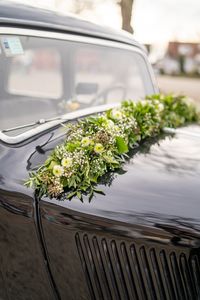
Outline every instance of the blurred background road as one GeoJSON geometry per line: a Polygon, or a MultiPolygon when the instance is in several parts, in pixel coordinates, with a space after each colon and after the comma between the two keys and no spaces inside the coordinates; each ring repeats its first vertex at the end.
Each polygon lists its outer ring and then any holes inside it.
{"type": "Polygon", "coordinates": [[[180,77],[171,76],[159,75],[161,76],[156,76],[157,82],[161,92],[166,93],[176,93],[180,94],[180,93],[188,96],[192,98],[200,104],[200,79],[196,78],[180,77]]]}

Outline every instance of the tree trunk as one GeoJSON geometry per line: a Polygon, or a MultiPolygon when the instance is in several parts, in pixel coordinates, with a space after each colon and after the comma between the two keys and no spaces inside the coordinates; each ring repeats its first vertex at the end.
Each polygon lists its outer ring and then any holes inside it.
{"type": "Polygon", "coordinates": [[[128,31],[128,32],[133,34],[133,29],[131,25],[132,10],[133,6],[133,1],[135,0],[121,0],[120,5],[121,9],[122,21],[122,29],[128,31]]]}

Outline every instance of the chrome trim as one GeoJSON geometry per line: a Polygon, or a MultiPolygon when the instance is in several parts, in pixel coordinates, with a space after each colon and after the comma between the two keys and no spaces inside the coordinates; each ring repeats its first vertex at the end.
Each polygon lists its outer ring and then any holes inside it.
{"type": "Polygon", "coordinates": [[[0,140],[7,144],[14,145],[24,141],[44,131],[54,127],[58,125],[78,118],[87,116],[91,114],[100,113],[105,111],[111,108],[118,107],[120,106],[120,103],[112,103],[114,104],[109,104],[92,107],[80,110],[62,115],[59,120],[51,121],[50,123],[46,123],[39,125],[35,128],[29,130],[25,132],[14,137],[11,137],[6,135],[0,131],[0,140]]]}
{"type": "MultiPolygon", "coordinates": [[[[83,36],[57,32],[53,32],[41,30],[28,29],[9,27],[0,27],[0,34],[25,35],[36,37],[50,38],[69,41],[105,46],[115,48],[128,50],[140,54],[146,63],[149,74],[152,82],[152,86],[155,94],[158,92],[156,81],[154,76],[153,71],[150,67],[147,57],[144,51],[143,51],[136,44],[132,46],[122,42],[112,41],[104,39],[83,36]]],[[[53,121],[49,124],[43,124],[37,127],[19,135],[14,137],[10,137],[6,135],[0,130],[0,140],[8,144],[12,144],[13,145],[21,142],[45,130],[53,127],[63,122],[59,120],[59,122],[53,121]]],[[[94,107],[94,109],[90,108],[67,114],[68,115],[63,115],[63,121],[71,120],[79,117],[88,115],[89,114],[97,112],[101,112],[106,109],[103,104],[101,107],[94,107]]]]}
{"type": "Polygon", "coordinates": [[[0,27],[0,34],[17,35],[15,34],[22,35],[26,35],[34,37],[40,37],[57,39],[62,40],[66,40],[76,42],[80,42],[92,44],[97,45],[103,45],[112,47],[116,48],[127,49],[133,51],[133,48],[137,48],[138,52],[142,54],[143,54],[143,51],[137,45],[137,44],[133,45],[129,45],[122,42],[112,41],[104,39],[98,38],[89,37],[75,34],[77,35],[58,32],[54,32],[41,30],[29,29],[20,28],[8,27],[0,27]]]}

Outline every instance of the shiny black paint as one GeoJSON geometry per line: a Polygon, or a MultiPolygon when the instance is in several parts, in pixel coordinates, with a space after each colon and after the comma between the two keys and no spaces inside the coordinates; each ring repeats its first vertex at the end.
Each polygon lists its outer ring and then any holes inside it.
{"type": "Polygon", "coordinates": [[[54,299],[53,290],[50,285],[50,282],[46,271],[45,262],[42,254],[42,250],[39,243],[34,218],[33,199],[27,195],[20,193],[14,190],[7,191],[1,188],[0,193],[0,244],[0,257],[2,277],[2,286],[0,286],[0,297],[2,300],[7,299],[54,299]]]}
{"type": "MultiPolygon", "coordinates": [[[[71,202],[45,198],[38,202],[38,220],[35,219],[35,202],[33,190],[25,188],[22,181],[28,177],[28,171],[36,169],[47,157],[54,147],[64,139],[63,127],[60,127],[27,141],[15,148],[0,144],[0,193],[1,235],[0,260],[1,264],[0,283],[3,287],[1,298],[6,299],[6,292],[11,299],[53,299],[55,295],[51,286],[54,282],[61,299],[89,299],[89,290],[77,248],[76,234],[89,234],[93,236],[139,244],[146,247],[157,246],[174,251],[183,251],[189,257],[193,251],[199,255],[200,239],[200,222],[199,213],[200,209],[199,192],[200,166],[200,138],[185,135],[167,136],[159,140],[148,141],[141,146],[124,166],[124,174],[114,174],[114,179],[110,182],[110,186],[100,185],[106,196],[98,195],[89,203],[86,196],[83,203],[73,198],[71,202]],[[42,236],[37,236],[39,231],[42,236]]],[[[199,127],[188,127],[184,130],[195,132],[199,132],[199,127]]]]}
{"type": "MultiPolygon", "coordinates": [[[[200,237],[200,204],[199,197],[200,161],[200,138],[178,135],[174,137],[166,136],[159,140],[147,141],[140,148],[135,150],[135,155],[123,166],[126,172],[122,175],[116,174],[109,187],[104,185],[100,186],[107,196],[98,195],[89,203],[86,196],[83,203],[78,199],[74,199],[70,202],[66,201],[51,200],[47,198],[43,198],[40,204],[42,222],[45,239],[51,260],[52,272],[63,299],[66,295],[71,299],[76,299],[75,294],[71,294],[69,286],[74,286],[78,283],[74,281],[77,275],[72,276],[66,281],[67,274],[79,274],[79,261],[77,255],[76,235],[80,233],[84,237],[89,234],[91,242],[88,242],[88,247],[92,247],[93,239],[116,241],[120,244],[137,245],[138,249],[155,249],[159,254],[164,248],[169,258],[175,254],[189,261],[190,257],[195,254],[199,260],[200,237]],[[70,265],[73,256],[73,266],[70,265]]],[[[178,299],[189,299],[186,291],[182,293],[174,288],[163,298],[178,299]]],[[[97,291],[99,286],[94,284],[92,296],[96,299],[101,299],[101,295],[97,291]]],[[[163,299],[155,290],[155,295],[147,291],[148,299],[163,299]]],[[[184,129],[194,133],[200,131],[197,126],[184,129]]],[[[118,299],[128,299],[120,294],[118,299]]],[[[91,272],[90,278],[96,275],[91,272]]],[[[193,296],[197,298],[198,291],[193,296]]],[[[139,299],[147,298],[141,296],[139,299]]]]}
{"type": "MultiPolygon", "coordinates": [[[[68,201],[51,200],[44,198],[44,202],[50,202],[65,208],[86,213],[97,216],[129,223],[134,224],[139,222],[144,225],[151,226],[160,219],[170,220],[170,224],[178,225],[179,220],[185,220],[189,228],[194,220],[199,224],[199,210],[200,206],[199,197],[200,167],[200,138],[187,135],[177,135],[174,137],[170,136],[166,136],[157,140],[147,141],[140,147],[135,150],[135,154],[127,161],[123,167],[124,171],[122,175],[115,173],[114,178],[107,186],[101,185],[98,187],[105,192],[106,196],[96,194],[90,204],[86,196],[82,204],[77,198],[70,202],[68,201]]],[[[187,132],[199,133],[199,126],[191,126],[184,128],[187,132]]]]}
{"type": "Polygon", "coordinates": [[[0,300],[14,299],[18,300],[25,299],[57,299],[54,287],[48,271],[46,258],[44,254],[44,250],[41,243],[37,224],[37,218],[35,206],[34,192],[28,189],[23,185],[24,179],[28,175],[26,168],[29,153],[26,152],[28,148],[23,145],[18,145],[18,147],[11,147],[1,144],[0,147],[0,224],[0,267],[1,271],[0,276],[0,300]]]}

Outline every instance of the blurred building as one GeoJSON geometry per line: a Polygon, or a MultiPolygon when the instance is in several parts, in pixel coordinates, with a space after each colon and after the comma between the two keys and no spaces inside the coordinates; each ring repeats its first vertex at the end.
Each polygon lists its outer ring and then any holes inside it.
{"type": "Polygon", "coordinates": [[[172,75],[186,74],[187,75],[196,75],[196,76],[200,75],[200,43],[175,42],[169,42],[166,52],[163,58],[156,63],[156,67],[160,72],[160,73],[172,75]]]}

